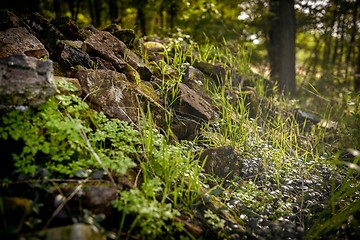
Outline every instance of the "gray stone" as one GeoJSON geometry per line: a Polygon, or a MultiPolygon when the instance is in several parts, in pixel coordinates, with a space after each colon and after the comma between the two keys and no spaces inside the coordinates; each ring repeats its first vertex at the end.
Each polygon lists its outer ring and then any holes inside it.
{"type": "Polygon", "coordinates": [[[4,57],[9,56],[13,54],[19,53],[23,53],[29,57],[44,58],[48,58],[49,54],[42,43],[24,27],[17,27],[15,28],[10,28],[0,32],[0,57],[4,57]]]}
{"type": "Polygon", "coordinates": [[[8,57],[0,58],[0,101],[2,106],[18,106],[22,105],[27,106],[36,106],[46,101],[47,98],[53,96],[56,91],[56,86],[53,77],[53,67],[51,59],[42,61],[36,58],[28,57],[23,54],[17,54],[8,57]]]}

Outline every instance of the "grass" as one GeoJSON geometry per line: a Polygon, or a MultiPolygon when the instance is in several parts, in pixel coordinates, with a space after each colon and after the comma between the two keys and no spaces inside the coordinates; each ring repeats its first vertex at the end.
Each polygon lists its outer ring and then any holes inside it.
{"type": "MultiPolygon", "coordinates": [[[[184,50],[179,44],[174,44],[164,55],[164,61],[158,62],[156,66],[162,75],[156,90],[163,100],[166,111],[166,124],[162,129],[158,129],[153,119],[154,113],[149,105],[140,111],[139,127],[114,119],[109,119],[103,114],[90,110],[86,103],[74,95],[57,95],[37,109],[31,109],[23,113],[15,111],[2,117],[0,137],[4,140],[21,140],[25,143],[22,151],[14,156],[16,172],[36,178],[39,167],[49,170],[47,178],[74,177],[78,171],[101,169],[110,174],[124,174],[129,170],[135,171],[136,177],[133,188],[129,189],[119,186],[119,196],[112,204],[119,213],[117,225],[108,235],[120,239],[144,238],[197,239],[179,219],[195,218],[208,227],[208,236],[215,234],[215,238],[230,239],[236,231],[235,225],[240,225],[246,230],[239,233],[253,238],[269,236],[283,238],[289,237],[310,239],[360,236],[358,225],[360,208],[359,155],[355,150],[360,148],[356,143],[352,146],[345,142],[339,145],[340,135],[352,140],[357,138],[360,111],[358,97],[345,100],[356,103],[343,110],[343,115],[347,120],[341,123],[335,136],[336,148],[328,139],[333,132],[317,125],[301,122],[296,119],[294,110],[299,106],[299,102],[287,100],[275,95],[269,95],[265,81],[251,75],[249,55],[244,49],[234,48],[224,41],[224,48],[207,44],[200,46],[193,45],[184,50]],[[186,141],[174,142],[170,124],[179,116],[174,108],[179,98],[177,84],[181,82],[189,59],[194,63],[195,59],[212,63],[221,62],[228,66],[224,85],[218,86],[209,78],[205,87],[219,116],[212,121],[202,123],[199,136],[192,142],[186,141]],[[205,148],[226,146],[231,145],[243,162],[241,176],[227,181],[204,173],[196,157],[205,148]],[[242,74],[253,90],[249,93],[240,86],[232,86],[233,73],[242,74]],[[337,150],[352,147],[353,156],[343,159],[345,152],[337,150]],[[210,204],[221,206],[210,208],[210,204]],[[199,55],[192,55],[194,49],[199,55]]],[[[3,186],[10,187],[17,182],[9,177],[2,179],[3,186]]],[[[60,82],[59,87],[71,91],[72,87],[60,82]]],[[[322,117],[330,121],[332,108],[322,117]]]]}

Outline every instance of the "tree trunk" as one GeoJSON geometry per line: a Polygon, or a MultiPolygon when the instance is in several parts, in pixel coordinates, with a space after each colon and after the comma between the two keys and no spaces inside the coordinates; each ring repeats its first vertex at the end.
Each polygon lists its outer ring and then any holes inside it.
{"type": "Polygon", "coordinates": [[[270,4],[271,24],[269,34],[269,42],[268,48],[271,71],[271,78],[278,83],[280,93],[287,95],[293,96],[296,94],[295,71],[295,19],[294,0],[271,0],[270,4]]]}
{"type": "Polygon", "coordinates": [[[111,22],[115,22],[118,18],[118,9],[117,0],[109,0],[108,3],[109,4],[109,8],[110,18],[111,22]]]}
{"type": "Polygon", "coordinates": [[[350,68],[350,71],[352,67],[350,66],[354,66],[352,63],[353,57],[353,53],[355,45],[355,41],[358,30],[357,26],[358,16],[358,9],[360,5],[360,0],[356,0],[355,4],[354,2],[353,15],[353,19],[350,37],[348,51],[347,51],[345,63],[346,63],[346,71],[345,76],[347,77],[350,68]]]}
{"type": "Polygon", "coordinates": [[[355,91],[360,91],[360,47],[358,47],[357,64],[356,69],[357,67],[357,70],[355,74],[354,83],[354,87],[355,91]]]}
{"type": "Polygon", "coordinates": [[[145,14],[142,7],[141,7],[137,9],[137,21],[140,27],[140,29],[142,33],[143,37],[144,36],[147,34],[146,31],[146,21],[145,14]]]}
{"type": "MultiPolygon", "coordinates": [[[[329,61],[332,54],[332,50],[337,49],[337,45],[336,44],[334,48],[332,42],[332,35],[334,31],[335,25],[335,21],[336,23],[339,14],[338,13],[339,3],[338,5],[339,0],[335,0],[333,4],[334,4],[334,8],[331,15],[332,17],[330,22],[326,28],[325,27],[324,40],[324,45],[323,58],[321,66],[323,71],[326,73],[329,67],[329,61]]],[[[330,6],[329,9],[331,9],[330,6]]]]}

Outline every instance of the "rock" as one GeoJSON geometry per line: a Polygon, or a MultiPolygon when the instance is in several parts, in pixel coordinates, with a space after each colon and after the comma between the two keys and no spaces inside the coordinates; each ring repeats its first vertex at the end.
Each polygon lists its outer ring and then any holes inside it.
{"type": "Polygon", "coordinates": [[[159,81],[161,87],[162,84],[162,81],[165,81],[173,79],[177,79],[179,76],[179,74],[177,70],[176,70],[168,64],[164,62],[157,62],[151,61],[153,62],[149,62],[149,64],[151,68],[154,75],[153,75],[151,83],[152,82],[153,82],[156,77],[159,81]]]}
{"type": "Polygon", "coordinates": [[[213,108],[212,110],[211,105],[198,94],[193,90],[189,88],[186,84],[180,83],[179,82],[178,86],[180,93],[180,99],[178,105],[178,109],[179,113],[192,119],[197,120],[209,121],[209,120],[213,119],[214,113],[213,108]]]}
{"type": "Polygon", "coordinates": [[[54,81],[57,83],[58,89],[59,90],[61,94],[74,94],[78,96],[80,96],[82,92],[81,86],[78,79],[76,78],[71,78],[59,76],[54,76],[54,81]],[[71,86],[72,91],[69,91],[68,89],[70,84],[71,86]],[[66,87],[62,85],[67,85],[66,87]]]}
{"type": "Polygon", "coordinates": [[[194,67],[198,69],[207,75],[212,78],[217,86],[223,86],[229,84],[231,81],[231,85],[237,87],[242,84],[243,80],[243,77],[238,74],[224,64],[217,63],[215,64],[204,62],[195,61],[194,66],[194,67]]]}
{"type": "Polygon", "coordinates": [[[70,43],[65,41],[60,41],[58,44],[58,50],[56,55],[58,56],[60,62],[67,66],[68,67],[73,67],[77,65],[79,65],[83,66],[87,68],[95,68],[95,67],[99,68],[99,66],[96,66],[95,62],[91,60],[89,55],[81,50],[67,43],[70,43]]]}
{"type": "Polygon", "coordinates": [[[44,102],[49,97],[54,95],[56,91],[56,86],[53,77],[53,69],[51,60],[47,60],[41,61],[36,58],[28,57],[23,54],[17,54],[4,58],[0,58],[0,99],[1,105],[12,106],[10,105],[15,105],[19,106],[24,105],[36,106],[44,102]]]}
{"type": "Polygon", "coordinates": [[[295,112],[295,117],[297,121],[301,124],[307,121],[312,123],[315,124],[319,123],[321,120],[321,118],[315,114],[311,113],[305,111],[300,109],[296,109],[295,112]]]}
{"type": "Polygon", "coordinates": [[[120,29],[122,30],[118,30],[112,33],[113,35],[126,44],[129,49],[133,45],[136,38],[134,30],[130,29],[120,29]]]}
{"type": "Polygon", "coordinates": [[[0,57],[4,57],[9,56],[13,54],[19,53],[23,53],[29,57],[44,58],[48,58],[49,54],[42,43],[24,27],[17,27],[15,28],[10,28],[0,32],[0,57]]]}
{"type": "MultiPolygon", "coordinates": [[[[103,69],[107,69],[111,70],[116,71],[115,67],[109,62],[99,57],[90,57],[90,59],[96,64],[94,65],[99,67],[97,68],[103,69]]],[[[138,76],[139,81],[140,80],[140,76],[138,76]]],[[[136,80],[135,81],[136,83],[136,80]]]]}
{"type": "Polygon", "coordinates": [[[61,42],[67,45],[77,49],[81,50],[81,49],[83,42],[81,41],[63,40],[61,42]]]}
{"type": "Polygon", "coordinates": [[[29,234],[22,236],[26,239],[36,239],[57,240],[86,240],[90,239],[95,240],[106,240],[106,236],[102,234],[93,226],[80,223],[76,224],[53,228],[51,228],[41,231],[29,234]]]}
{"type": "Polygon", "coordinates": [[[204,73],[197,69],[191,66],[188,66],[183,77],[183,78],[182,82],[185,84],[197,93],[204,99],[211,104],[212,100],[205,88],[208,84],[209,79],[207,77],[204,73]]]}
{"type": "Polygon", "coordinates": [[[241,160],[236,154],[232,146],[223,146],[225,147],[213,148],[207,149],[202,152],[199,158],[201,165],[205,161],[204,169],[206,173],[222,178],[232,178],[236,176],[240,176],[241,172],[241,160]]]}
{"type": "Polygon", "coordinates": [[[148,41],[149,42],[144,42],[143,45],[145,52],[145,53],[148,57],[149,62],[150,61],[154,61],[156,62],[164,59],[165,46],[162,44],[158,42],[148,41]]]}
{"type": "Polygon", "coordinates": [[[112,33],[118,30],[121,30],[121,26],[115,23],[113,23],[107,26],[103,29],[101,30],[106,31],[112,33]]]}
{"type": "Polygon", "coordinates": [[[197,135],[197,131],[199,127],[200,123],[194,120],[185,118],[177,121],[171,124],[171,129],[172,131],[176,136],[178,140],[193,140],[195,139],[197,135]]]}
{"type": "Polygon", "coordinates": [[[56,52],[57,46],[57,41],[60,40],[64,40],[66,39],[62,33],[47,20],[39,14],[35,13],[30,15],[24,20],[27,25],[31,28],[31,30],[44,45],[49,52],[51,56],[56,52]]]}
{"type": "Polygon", "coordinates": [[[136,122],[137,120],[138,106],[133,85],[129,82],[124,74],[109,70],[79,70],[76,75],[80,82],[84,94],[87,100],[99,110],[112,117],[131,122],[136,122]]]}
{"type": "Polygon", "coordinates": [[[207,75],[213,79],[218,86],[222,85],[226,78],[226,69],[221,65],[217,65],[205,62],[201,62],[195,61],[194,66],[196,68],[207,75]]]}
{"type": "Polygon", "coordinates": [[[2,219],[0,222],[0,236],[7,236],[10,240],[10,236],[16,234],[21,230],[24,223],[31,210],[33,203],[31,200],[23,198],[11,197],[0,197],[1,209],[0,215],[1,214],[2,219]]]}
{"type": "Polygon", "coordinates": [[[79,40],[83,41],[85,40],[93,34],[97,32],[98,31],[93,25],[89,25],[83,28],[79,29],[78,36],[79,36],[79,40]]]}
{"type": "Polygon", "coordinates": [[[15,15],[7,10],[0,10],[0,31],[7,30],[5,29],[11,28],[15,28],[24,26],[24,23],[15,15]]]}
{"type": "Polygon", "coordinates": [[[130,48],[134,42],[136,37],[135,34],[134,30],[130,29],[120,29],[122,28],[118,25],[116,24],[112,24],[109,26],[102,30],[105,31],[109,32],[121,41],[123,42],[130,48]]]}
{"type": "Polygon", "coordinates": [[[51,20],[51,24],[52,24],[67,38],[65,39],[76,40],[80,39],[79,34],[79,29],[77,25],[68,17],[56,17],[55,19],[51,20]]]}
{"type": "Polygon", "coordinates": [[[105,216],[109,216],[113,211],[112,201],[116,199],[118,195],[118,188],[112,185],[99,185],[95,186],[87,186],[83,188],[83,193],[84,195],[82,197],[83,207],[87,209],[91,210],[92,213],[97,214],[104,214],[105,216]]]}
{"type": "Polygon", "coordinates": [[[128,49],[124,43],[108,32],[102,31],[98,31],[88,37],[84,42],[82,46],[82,49],[91,55],[95,55],[100,57],[111,63],[115,67],[117,71],[122,72],[127,69],[127,63],[137,71],[140,75],[141,79],[146,80],[150,80],[152,74],[150,70],[145,65],[141,59],[135,53],[128,49]]]}

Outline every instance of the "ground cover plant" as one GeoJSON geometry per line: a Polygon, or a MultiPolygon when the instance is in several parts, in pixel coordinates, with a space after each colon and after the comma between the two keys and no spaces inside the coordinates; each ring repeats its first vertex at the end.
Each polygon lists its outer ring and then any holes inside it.
{"type": "MultiPolygon", "coordinates": [[[[224,84],[218,84],[208,81],[205,87],[210,95],[218,115],[214,120],[202,124],[199,136],[192,141],[175,141],[170,127],[172,118],[166,119],[168,126],[160,130],[153,121],[154,113],[149,105],[139,110],[139,122],[135,124],[109,118],[103,113],[91,109],[87,103],[73,92],[73,86],[65,82],[58,82],[59,93],[38,107],[12,111],[1,116],[0,135],[3,143],[15,143],[22,148],[9,152],[13,161],[10,172],[2,173],[1,185],[4,192],[23,182],[37,188],[39,192],[31,193],[40,196],[59,187],[57,181],[75,179],[79,190],[94,178],[94,174],[100,172],[100,178],[105,179],[117,188],[117,196],[111,206],[118,212],[111,216],[110,224],[104,216],[98,216],[84,210],[73,213],[72,218],[92,225],[111,239],[235,239],[250,238],[259,239],[274,238],[283,239],[354,238],[359,235],[360,196],[358,139],[360,110],[358,96],[349,95],[346,101],[355,103],[343,109],[336,129],[328,128],[297,117],[300,105],[299,101],[286,99],[268,86],[267,80],[251,73],[248,53],[240,47],[230,52],[233,47],[226,43],[220,46],[191,44],[185,48],[175,41],[164,54],[168,58],[157,64],[164,77],[157,85],[158,94],[164,99],[164,108],[171,112],[171,118],[179,117],[173,109],[178,96],[177,84],[181,82],[187,65],[199,60],[211,63],[224,62],[234,71],[242,74],[249,87],[232,84],[232,73],[227,71],[224,84]],[[231,145],[242,161],[241,174],[233,179],[220,178],[204,172],[203,165],[197,157],[205,148],[226,146],[231,145]],[[168,79],[165,64],[170,64],[179,73],[168,79]],[[118,179],[125,175],[131,176],[127,184],[118,179]],[[201,234],[196,235],[196,225],[201,226],[201,234]],[[62,90],[71,91],[65,95],[62,90]],[[194,49],[199,55],[193,55],[194,49]]],[[[42,197],[36,199],[37,208],[29,210],[31,214],[22,229],[7,228],[7,219],[2,220],[7,234],[25,234],[50,225],[56,212],[48,213],[42,205],[42,197]]],[[[326,122],[330,122],[333,116],[330,109],[320,116],[326,122]]],[[[64,199],[62,208],[66,208],[67,203],[73,196],[63,194],[64,199]]],[[[4,212],[3,199],[0,203],[0,211],[4,212]]]]}

